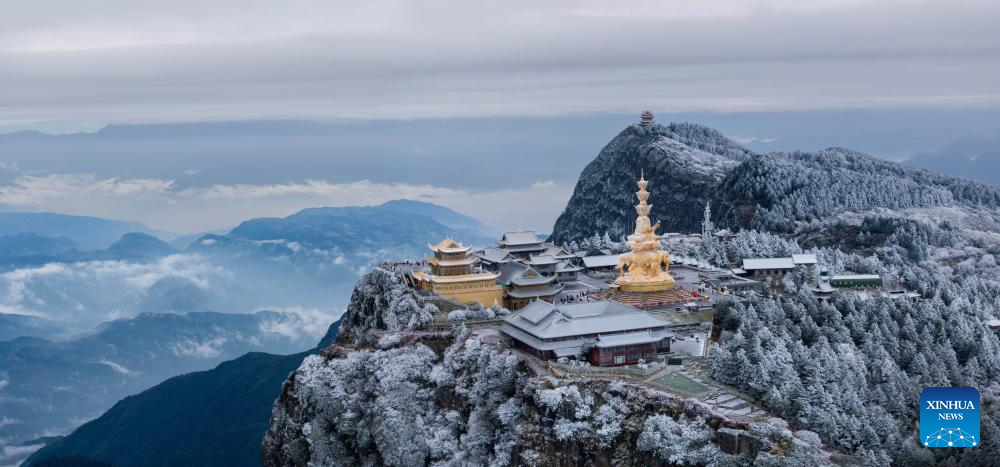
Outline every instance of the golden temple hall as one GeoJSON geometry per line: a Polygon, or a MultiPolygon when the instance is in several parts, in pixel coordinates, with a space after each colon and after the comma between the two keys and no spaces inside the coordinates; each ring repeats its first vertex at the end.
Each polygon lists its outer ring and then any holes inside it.
{"type": "Polygon", "coordinates": [[[435,255],[425,260],[431,269],[414,270],[411,275],[416,288],[432,292],[437,295],[458,301],[464,304],[478,302],[488,307],[496,303],[503,303],[505,289],[496,283],[499,273],[483,271],[476,267],[477,258],[469,255],[470,247],[464,246],[452,239],[446,238],[435,245],[428,245],[435,255]]]}

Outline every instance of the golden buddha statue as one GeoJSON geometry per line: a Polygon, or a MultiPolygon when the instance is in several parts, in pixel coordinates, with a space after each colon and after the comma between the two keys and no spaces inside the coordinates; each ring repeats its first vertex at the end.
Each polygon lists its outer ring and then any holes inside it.
{"type": "Polygon", "coordinates": [[[635,194],[639,200],[639,204],[635,206],[638,215],[634,233],[628,236],[628,241],[631,251],[621,255],[616,268],[620,273],[614,284],[613,288],[623,291],[648,292],[664,291],[674,287],[675,281],[669,273],[670,260],[667,252],[659,249],[660,236],[655,233],[659,226],[659,222],[652,226],[648,216],[652,206],[647,203],[649,194],[646,188],[648,183],[642,173],[637,184],[640,190],[635,194]]]}

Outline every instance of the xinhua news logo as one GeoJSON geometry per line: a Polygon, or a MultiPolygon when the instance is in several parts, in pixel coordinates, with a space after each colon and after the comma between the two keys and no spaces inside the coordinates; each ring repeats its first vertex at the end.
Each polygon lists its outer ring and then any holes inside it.
{"type": "Polygon", "coordinates": [[[981,397],[978,389],[967,387],[928,387],[921,392],[920,429],[920,441],[926,447],[974,447],[980,444],[980,407],[981,397]]]}

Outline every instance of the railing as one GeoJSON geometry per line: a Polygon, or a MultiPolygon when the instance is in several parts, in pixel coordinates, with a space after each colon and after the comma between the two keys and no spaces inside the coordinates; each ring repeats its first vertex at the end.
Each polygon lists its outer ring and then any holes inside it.
{"type": "Polygon", "coordinates": [[[437,331],[450,329],[464,323],[467,329],[474,329],[488,327],[498,326],[503,323],[503,319],[491,319],[489,320],[462,320],[439,322],[434,322],[425,326],[425,330],[435,330],[437,331]]]}
{"type": "Polygon", "coordinates": [[[645,378],[666,367],[665,364],[659,363],[648,364],[647,369],[641,369],[635,366],[619,367],[572,366],[551,361],[547,363],[549,368],[558,371],[564,375],[579,376],[608,376],[617,377],[626,376],[640,378],[645,378]]]}

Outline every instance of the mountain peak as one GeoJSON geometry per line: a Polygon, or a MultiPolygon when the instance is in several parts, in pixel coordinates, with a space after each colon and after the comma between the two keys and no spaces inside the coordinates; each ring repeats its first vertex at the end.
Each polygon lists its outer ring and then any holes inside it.
{"type": "Polygon", "coordinates": [[[719,183],[728,171],[756,154],[711,128],[694,123],[673,123],[669,124],[631,125],[615,136],[583,171],[567,207],[557,220],[550,240],[557,243],[605,232],[616,238],[626,233],[634,217],[632,210],[634,182],[644,170],[649,181],[654,216],[663,222],[665,229],[671,231],[693,231],[697,230],[710,189],[719,183]]]}

